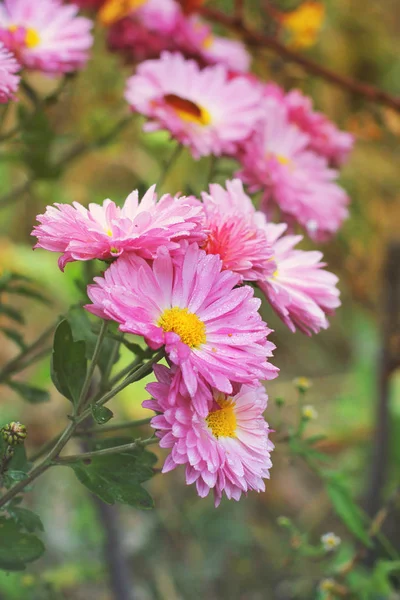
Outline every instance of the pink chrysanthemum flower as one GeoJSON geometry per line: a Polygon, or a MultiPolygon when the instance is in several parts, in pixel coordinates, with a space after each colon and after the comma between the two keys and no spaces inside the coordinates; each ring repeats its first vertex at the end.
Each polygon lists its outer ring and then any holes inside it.
{"type": "Polygon", "coordinates": [[[150,347],[156,349],[164,346],[170,360],[180,366],[186,387],[192,397],[196,394],[200,376],[212,386],[227,394],[232,392],[232,382],[253,383],[258,379],[273,379],[279,370],[266,360],[271,356],[274,345],[266,339],[270,331],[257,312],[261,302],[254,297],[253,290],[248,286],[236,288],[240,276],[228,271],[221,272],[222,264],[218,256],[205,254],[195,243],[187,248],[185,255],[178,255],[173,259],[165,248],[161,248],[152,265],[134,255],[123,256],[110,266],[103,278],[96,278],[96,284],[88,287],[88,294],[93,303],[85,308],[103,318],[112,319],[120,323],[120,330],[143,336],[150,347]]]}
{"type": "Polygon", "coordinates": [[[289,122],[286,105],[274,98],[268,98],[264,105],[264,117],[257,132],[246,144],[241,160],[243,168],[239,174],[243,180],[251,186],[252,191],[264,189],[264,207],[272,200],[277,204],[285,216],[295,220],[306,229],[311,238],[318,240],[325,240],[334,234],[347,216],[348,195],[336,182],[338,172],[329,168],[326,159],[309,150],[310,137],[289,122]]]}
{"type": "Polygon", "coordinates": [[[341,131],[323,114],[313,110],[312,102],[311,98],[305,96],[298,90],[293,90],[285,96],[285,103],[288,108],[288,112],[289,120],[310,136],[309,147],[317,153],[323,156],[334,165],[338,167],[343,165],[348,159],[354,144],[354,136],[347,132],[341,131]]]}
{"type": "Polygon", "coordinates": [[[244,45],[244,44],[239,41],[219,36],[213,35],[211,32],[208,37],[203,42],[201,56],[209,63],[218,64],[222,64],[230,70],[237,72],[246,72],[250,69],[251,58],[244,45]]]}
{"type": "Polygon", "coordinates": [[[321,262],[322,253],[315,251],[303,251],[294,248],[303,236],[283,235],[288,225],[270,223],[265,227],[268,240],[272,246],[274,254],[275,272],[257,283],[279,316],[291,331],[295,332],[297,328],[306,334],[317,333],[322,329],[326,329],[329,325],[325,315],[332,315],[335,309],[340,305],[339,292],[336,286],[338,279],[335,275],[323,269],[325,263],[321,262]]]}
{"type": "Polygon", "coordinates": [[[65,265],[70,261],[98,259],[106,260],[118,257],[124,252],[134,252],[145,258],[153,258],[161,244],[172,250],[178,250],[180,241],[186,239],[203,243],[206,234],[203,230],[203,215],[200,203],[195,198],[175,198],[169,195],[163,195],[157,203],[154,185],[143,196],[140,203],[137,189],[127,197],[122,209],[109,199],[105,200],[102,206],[92,203],[88,209],[76,202],[71,206],[67,204],[57,204],[47,207],[45,214],[36,217],[40,223],[31,234],[39,239],[35,247],[63,253],[59,260],[60,269],[64,270],[65,265]]]}
{"type": "Polygon", "coordinates": [[[251,200],[244,192],[242,182],[238,179],[226,182],[226,190],[218,184],[210,184],[210,194],[202,193],[204,210],[206,215],[205,225],[208,232],[207,240],[202,246],[207,253],[219,255],[222,261],[224,269],[230,270],[240,275],[241,280],[252,281],[263,278],[273,273],[275,265],[271,261],[273,255],[272,250],[267,241],[265,230],[263,226],[266,222],[265,215],[255,210],[251,200]]]}
{"type": "Polygon", "coordinates": [[[158,381],[147,386],[147,390],[154,399],[143,402],[143,406],[161,413],[153,418],[151,424],[157,431],[161,448],[171,448],[171,452],[164,463],[163,472],[167,472],[182,464],[186,465],[186,480],[188,484],[196,483],[197,491],[200,497],[205,497],[212,489],[217,507],[224,492],[229,499],[239,500],[242,494],[252,490],[259,492],[265,491],[264,479],[269,477],[269,471],[272,466],[270,454],[274,447],[268,436],[270,431],[263,417],[263,413],[267,406],[268,398],[263,386],[251,387],[246,385],[238,386],[238,390],[231,397],[214,390],[213,403],[207,415],[202,416],[197,413],[188,397],[181,394],[177,395],[175,404],[171,406],[169,400],[170,388],[176,375],[163,365],[156,365],[155,370],[158,381]]]}
{"type": "Polygon", "coordinates": [[[16,74],[19,70],[20,66],[14,56],[5,48],[0,41],[0,103],[5,103],[14,98],[14,95],[18,88],[20,77],[16,74]]]}
{"type": "Polygon", "coordinates": [[[234,154],[239,146],[252,132],[259,114],[260,92],[245,77],[237,77],[230,81],[227,70],[221,65],[200,69],[195,61],[186,60],[179,54],[163,53],[159,60],[147,61],[139,65],[137,73],[128,80],[125,96],[132,109],[147,116],[152,120],[144,126],[147,131],[166,129],[181,143],[189,147],[194,157],[212,154],[234,154]]]}
{"type": "Polygon", "coordinates": [[[88,19],[77,16],[78,8],[74,5],[64,5],[58,0],[5,0],[0,6],[0,40],[13,52],[24,67],[56,75],[73,71],[82,68],[88,59],[88,51],[92,44],[92,37],[90,33],[92,22],[88,19]]]}

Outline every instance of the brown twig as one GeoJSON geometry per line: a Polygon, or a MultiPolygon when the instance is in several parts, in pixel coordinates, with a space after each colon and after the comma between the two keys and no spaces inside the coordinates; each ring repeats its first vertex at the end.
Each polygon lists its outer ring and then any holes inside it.
{"type": "Polygon", "coordinates": [[[263,47],[271,50],[289,62],[297,64],[301,66],[308,72],[322,78],[328,82],[341,88],[363,97],[370,101],[387,106],[400,113],[400,98],[373,86],[353,79],[349,77],[335,72],[325,67],[290,49],[275,38],[248,27],[243,19],[238,20],[236,16],[228,15],[221,11],[205,6],[201,6],[198,10],[203,16],[226,27],[239,33],[245,42],[252,46],[263,47]]]}

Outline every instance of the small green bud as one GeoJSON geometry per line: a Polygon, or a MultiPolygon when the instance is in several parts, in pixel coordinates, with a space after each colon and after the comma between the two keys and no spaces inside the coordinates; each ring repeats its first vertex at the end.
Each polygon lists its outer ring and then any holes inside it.
{"type": "Polygon", "coordinates": [[[277,397],[275,400],[275,403],[277,407],[282,407],[285,403],[285,399],[281,397],[277,397]]]}
{"type": "Polygon", "coordinates": [[[293,380],[293,384],[301,394],[307,392],[312,385],[311,381],[308,378],[304,377],[298,377],[293,380]]]}
{"type": "Polygon", "coordinates": [[[279,516],[277,519],[277,523],[279,526],[287,528],[291,526],[291,520],[287,517],[283,516],[279,516]]]}
{"type": "Polygon", "coordinates": [[[26,426],[18,422],[13,421],[6,425],[1,429],[1,433],[4,440],[9,446],[16,446],[23,443],[27,436],[27,431],[26,426]]]}

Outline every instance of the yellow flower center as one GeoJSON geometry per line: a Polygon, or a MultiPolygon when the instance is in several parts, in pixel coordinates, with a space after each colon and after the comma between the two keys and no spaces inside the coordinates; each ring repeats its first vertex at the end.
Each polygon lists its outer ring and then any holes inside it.
{"type": "Polygon", "coordinates": [[[202,44],[203,48],[207,50],[213,45],[214,40],[214,36],[210,33],[203,39],[202,44]]]}
{"type": "Polygon", "coordinates": [[[289,165],[291,162],[291,160],[284,156],[280,154],[278,154],[277,153],[276,158],[280,164],[285,165],[289,165]]]}
{"type": "Polygon", "coordinates": [[[211,121],[211,114],[204,108],[191,101],[174,94],[168,94],[164,96],[164,100],[168,106],[170,106],[182,120],[189,122],[193,122],[200,125],[208,125],[211,121]]]}
{"type": "Polygon", "coordinates": [[[98,14],[98,18],[103,25],[108,26],[127,16],[144,4],[148,0],[106,0],[105,4],[103,5],[98,14]]]}
{"type": "Polygon", "coordinates": [[[189,312],[187,308],[174,307],[164,310],[157,324],[166,332],[173,332],[180,336],[182,342],[192,348],[197,348],[206,342],[206,330],[204,324],[195,313],[189,312]]]}
{"type": "Polygon", "coordinates": [[[210,412],[206,418],[206,422],[215,438],[224,437],[236,438],[236,434],[237,422],[235,412],[235,403],[231,398],[221,397],[218,398],[217,402],[221,408],[213,412],[210,412]]]}
{"type": "MultiPolygon", "coordinates": [[[[33,48],[37,46],[40,42],[40,37],[38,33],[35,29],[30,28],[26,28],[25,31],[25,44],[27,48],[33,48]]],[[[12,33],[16,32],[20,27],[17,25],[12,25],[10,26],[9,26],[8,30],[12,33]]]]}
{"type": "Polygon", "coordinates": [[[105,231],[107,235],[107,236],[112,237],[113,235],[111,228],[110,228],[106,230],[105,231]]]}

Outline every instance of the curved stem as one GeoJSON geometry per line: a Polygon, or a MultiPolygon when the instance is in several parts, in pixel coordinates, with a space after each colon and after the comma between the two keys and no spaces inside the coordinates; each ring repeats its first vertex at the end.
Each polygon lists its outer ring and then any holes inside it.
{"type": "Polygon", "coordinates": [[[170,169],[173,165],[179,156],[183,149],[182,144],[178,144],[173,151],[171,155],[165,164],[161,172],[157,182],[157,188],[161,188],[163,184],[170,169]]]}
{"type": "Polygon", "coordinates": [[[239,33],[249,46],[256,46],[266,48],[271,50],[289,62],[295,63],[303,67],[306,71],[323,79],[332,84],[361,96],[372,102],[388,106],[397,112],[400,112],[400,98],[395,96],[371,85],[361,82],[335,72],[321,65],[290,49],[274,37],[264,34],[256,30],[251,29],[244,23],[243,19],[238,20],[235,16],[228,15],[221,11],[207,6],[203,6],[199,8],[199,12],[205,17],[239,33]]]}
{"type": "Polygon", "coordinates": [[[138,439],[131,443],[109,448],[105,448],[100,450],[82,453],[83,454],[70,455],[58,458],[53,461],[53,465],[68,465],[72,463],[83,461],[87,461],[97,457],[105,456],[123,452],[127,452],[137,448],[154,444],[158,442],[158,438],[153,437],[143,440],[138,439]]]}
{"type": "Polygon", "coordinates": [[[84,436],[100,433],[107,433],[123,429],[127,429],[137,427],[148,424],[151,422],[152,417],[148,417],[142,419],[134,420],[123,423],[107,426],[99,426],[86,429],[81,432],[77,432],[73,435],[76,437],[86,437],[84,436]]]}
{"type": "Polygon", "coordinates": [[[91,362],[88,370],[86,376],[79,398],[75,411],[75,414],[79,414],[81,407],[86,403],[87,396],[92,379],[94,371],[98,361],[103,341],[104,340],[108,325],[108,321],[103,320],[99,334],[97,338],[96,344],[91,362]]]}

